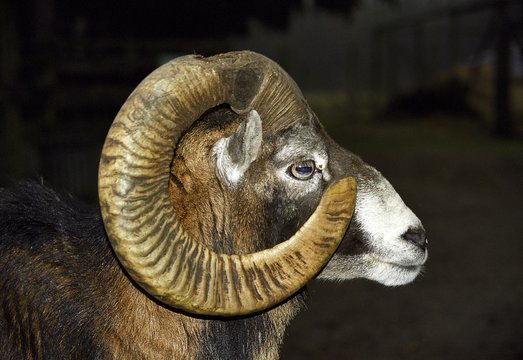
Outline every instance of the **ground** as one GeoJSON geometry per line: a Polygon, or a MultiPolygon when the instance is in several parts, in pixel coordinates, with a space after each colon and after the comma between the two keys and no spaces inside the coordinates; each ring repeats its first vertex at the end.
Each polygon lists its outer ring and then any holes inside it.
{"type": "Polygon", "coordinates": [[[288,329],[281,359],[382,359],[392,360],[424,359],[523,359],[523,143],[522,139],[502,140],[491,137],[485,124],[474,119],[464,120],[441,115],[422,119],[408,119],[367,122],[354,125],[348,120],[325,124],[337,141],[360,155],[384,174],[409,206],[421,219],[429,235],[429,259],[424,273],[413,283],[404,287],[390,288],[365,280],[357,280],[338,284],[313,282],[310,286],[309,308],[296,319],[288,329]]]}

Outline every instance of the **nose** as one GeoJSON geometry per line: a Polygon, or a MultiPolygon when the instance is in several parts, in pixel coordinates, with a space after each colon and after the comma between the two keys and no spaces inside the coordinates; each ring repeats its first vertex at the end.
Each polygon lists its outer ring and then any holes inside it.
{"type": "Polygon", "coordinates": [[[411,228],[405,233],[404,233],[402,237],[406,240],[411,242],[421,247],[421,248],[425,248],[428,242],[427,240],[427,236],[425,230],[421,228],[411,228]]]}

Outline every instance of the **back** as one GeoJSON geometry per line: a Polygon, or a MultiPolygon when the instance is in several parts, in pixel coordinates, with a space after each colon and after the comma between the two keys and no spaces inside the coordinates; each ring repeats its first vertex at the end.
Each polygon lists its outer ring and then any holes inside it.
{"type": "Polygon", "coordinates": [[[96,329],[93,323],[105,306],[104,301],[111,286],[111,274],[116,265],[109,247],[98,211],[77,203],[70,197],[62,196],[38,183],[31,182],[22,184],[12,189],[0,189],[0,352],[3,358],[13,359],[28,358],[103,358],[103,349],[96,347],[92,329],[96,329]],[[94,281],[106,277],[107,281],[94,281]],[[106,284],[101,289],[100,284],[106,284]]]}

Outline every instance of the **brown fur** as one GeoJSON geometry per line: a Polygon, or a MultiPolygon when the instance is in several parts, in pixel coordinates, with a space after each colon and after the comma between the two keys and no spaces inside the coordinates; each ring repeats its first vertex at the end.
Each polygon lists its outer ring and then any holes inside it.
{"type": "MultiPolygon", "coordinates": [[[[111,308],[99,320],[99,342],[105,346],[106,353],[111,354],[112,359],[143,359],[158,360],[167,358],[178,359],[203,359],[208,357],[200,352],[206,345],[212,323],[219,320],[199,318],[170,309],[160,304],[137,288],[123,272],[112,269],[115,281],[111,308]],[[106,318],[111,318],[112,322],[107,322],[106,318]]],[[[285,330],[288,324],[295,316],[301,307],[300,299],[293,298],[288,302],[255,317],[261,317],[266,324],[265,330],[267,336],[263,346],[256,346],[251,348],[251,359],[256,360],[278,359],[285,330]]],[[[240,319],[228,321],[244,321],[240,319]]]]}
{"type": "MultiPolygon", "coordinates": [[[[240,186],[232,190],[220,184],[215,173],[212,150],[215,143],[221,138],[231,136],[243,119],[224,109],[218,109],[194,125],[179,143],[171,169],[170,195],[177,217],[190,236],[203,242],[217,252],[234,253],[239,254],[257,251],[272,245],[267,242],[265,224],[262,219],[267,218],[266,209],[262,204],[270,194],[255,181],[246,180],[249,186],[240,186]]],[[[251,358],[256,359],[277,359],[285,330],[288,324],[302,307],[302,298],[292,298],[287,302],[261,314],[251,316],[257,321],[262,322],[266,338],[264,343],[251,348],[251,358]]],[[[198,324],[207,332],[212,331],[212,322],[204,320],[198,324]]],[[[272,150],[265,143],[260,158],[266,157],[272,150]]],[[[188,317],[179,321],[195,324],[195,320],[188,317]]],[[[265,172],[269,169],[259,169],[265,172]]],[[[240,319],[232,321],[244,321],[240,319]]]]}
{"type": "Polygon", "coordinates": [[[261,205],[262,201],[252,190],[245,187],[238,187],[232,191],[220,184],[215,174],[212,150],[215,143],[221,138],[230,136],[241,122],[242,118],[220,109],[204,120],[196,123],[194,127],[183,137],[178,146],[171,169],[170,193],[174,209],[183,227],[194,239],[198,239],[218,252],[242,254],[263,249],[263,241],[258,230],[260,226],[259,222],[265,211],[261,205]],[[229,242],[216,243],[212,240],[228,238],[229,242]]]}
{"type": "Polygon", "coordinates": [[[113,359],[141,359],[162,360],[167,358],[178,359],[196,359],[199,346],[198,341],[202,335],[203,328],[200,320],[184,315],[163,306],[137,288],[121,270],[122,269],[112,269],[115,273],[110,277],[115,279],[114,284],[114,292],[110,311],[98,319],[100,326],[103,330],[99,332],[100,337],[99,341],[106,346],[113,359]],[[106,322],[106,317],[111,318],[111,322],[106,322]]]}

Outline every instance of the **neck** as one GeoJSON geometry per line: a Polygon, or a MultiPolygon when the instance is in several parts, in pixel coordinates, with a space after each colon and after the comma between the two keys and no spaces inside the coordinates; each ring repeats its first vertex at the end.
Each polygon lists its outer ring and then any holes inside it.
{"type": "MultiPolygon", "coordinates": [[[[118,358],[137,358],[160,359],[170,358],[207,359],[243,359],[247,360],[278,359],[281,345],[283,341],[285,330],[289,323],[303,307],[303,294],[298,294],[277,307],[254,315],[232,318],[217,318],[199,317],[177,311],[166,307],[151,298],[139,289],[125,275],[121,274],[119,290],[120,295],[116,297],[112,324],[100,324],[106,331],[101,334],[110,352],[118,358]]],[[[103,322],[107,316],[99,320],[103,322]]]]}
{"type": "MultiPolygon", "coordinates": [[[[192,238],[197,239],[219,253],[240,254],[258,251],[272,246],[282,240],[275,237],[280,233],[269,220],[268,209],[262,208],[261,201],[241,193],[242,189],[235,189],[236,193],[232,196],[216,182],[206,178],[209,174],[205,173],[197,176],[191,172],[191,164],[187,163],[186,157],[181,156],[175,159],[171,174],[170,193],[175,213],[182,226],[192,238]],[[241,204],[234,201],[240,198],[241,204]]],[[[202,359],[277,359],[287,325],[297,314],[303,306],[303,295],[299,294],[271,309],[254,315],[231,318],[203,318],[173,313],[173,317],[180,323],[182,328],[196,326],[199,334],[196,346],[199,352],[191,358],[202,359]]]]}
{"type": "Polygon", "coordinates": [[[278,359],[281,345],[283,341],[285,330],[289,323],[296,315],[302,306],[302,294],[292,298],[285,303],[263,313],[241,318],[208,320],[206,324],[206,331],[202,341],[202,349],[206,349],[200,355],[200,359],[260,359],[278,359]]]}

